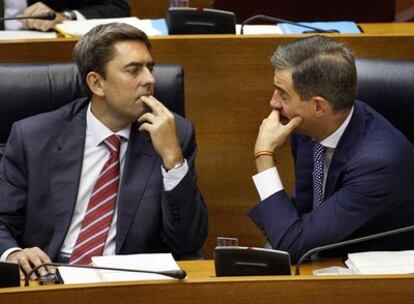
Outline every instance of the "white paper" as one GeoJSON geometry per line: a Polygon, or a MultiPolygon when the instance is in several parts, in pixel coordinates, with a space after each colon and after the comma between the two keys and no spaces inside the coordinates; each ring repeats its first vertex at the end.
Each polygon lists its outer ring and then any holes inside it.
{"type": "Polygon", "coordinates": [[[344,263],[356,273],[361,274],[405,274],[414,273],[414,250],[409,250],[405,251],[382,251],[370,252],[354,253],[348,254],[348,260],[344,263]]]}
{"type": "Polygon", "coordinates": [[[93,269],[78,268],[66,267],[62,267],[62,266],[57,269],[59,269],[59,273],[63,280],[65,284],[73,284],[88,283],[92,283],[101,282],[101,279],[99,274],[97,270],[93,269]]]}
{"type": "MultiPolygon", "coordinates": [[[[103,256],[92,257],[92,265],[94,266],[118,268],[129,269],[155,271],[180,270],[172,255],[163,253],[164,254],[141,254],[125,255],[103,256]]],[[[59,271],[65,284],[94,283],[100,282],[119,281],[144,280],[167,280],[174,279],[162,275],[141,273],[104,270],[87,269],[67,267],[59,267],[59,271]]]]}
{"type": "Polygon", "coordinates": [[[128,17],[124,18],[117,18],[95,19],[90,19],[78,21],[63,21],[63,23],[57,25],[56,28],[58,31],[64,35],[67,35],[75,37],[81,37],[89,31],[94,27],[98,25],[111,23],[116,22],[125,23],[136,27],[145,32],[148,36],[163,35],[162,31],[158,29],[153,27],[150,19],[141,20],[136,17],[128,17]]]}
{"type": "MultiPolygon", "coordinates": [[[[243,31],[245,35],[249,35],[268,34],[283,34],[283,33],[280,28],[276,25],[246,25],[243,27],[243,31]]],[[[240,35],[241,26],[242,25],[238,24],[236,26],[236,33],[240,35]]]]}
{"type": "Polygon", "coordinates": [[[6,40],[27,39],[50,39],[57,38],[57,33],[55,32],[50,32],[30,31],[20,30],[18,31],[0,31],[0,40],[6,40]]]}

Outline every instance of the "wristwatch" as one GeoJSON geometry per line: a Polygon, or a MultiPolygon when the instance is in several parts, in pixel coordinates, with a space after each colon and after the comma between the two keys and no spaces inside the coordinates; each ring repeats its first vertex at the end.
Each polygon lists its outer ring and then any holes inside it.
{"type": "Polygon", "coordinates": [[[65,17],[69,19],[70,20],[77,20],[77,16],[74,11],[69,11],[69,10],[67,11],[63,11],[62,13],[64,16],[65,17]]]}

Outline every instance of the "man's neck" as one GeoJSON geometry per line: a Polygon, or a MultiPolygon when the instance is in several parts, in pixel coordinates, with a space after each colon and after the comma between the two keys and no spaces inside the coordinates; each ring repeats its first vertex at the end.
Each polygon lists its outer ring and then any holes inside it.
{"type": "Polygon", "coordinates": [[[112,131],[116,132],[123,129],[127,127],[130,123],[115,119],[113,116],[108,114],[108,111],[104,111],[104,109],[100,106],[101,102],[93,98],[92,97],[91,104],[91,111],[92,113],[95,117],[97,119],[108,128],[112,131]]]}
{"type": "Polygon", "coordinates": [[[317,128],[315,128],[313,132],[312,137],[315,141],[319,142],[323,140],[335,132],[344,122],[347,118],[351,110],[352,109],[346,109],[346,110],[335,112],[324,120],[319,123],[318,124],[317,128]]]}

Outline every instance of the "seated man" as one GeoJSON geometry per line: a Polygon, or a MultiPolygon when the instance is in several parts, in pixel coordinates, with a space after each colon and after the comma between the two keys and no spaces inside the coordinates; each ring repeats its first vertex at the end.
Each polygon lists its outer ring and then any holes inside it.
{"type": "Polygon", "coordinates": [[[15,123],[10,134],[0,166],[0,259],[18,262],[24,272],[28,273],[32,267],[51,260],[79,264],[88,264],[92,256],[101,255],[161,252],[171,252],[177,257],[199,251],[206,237],[207,231],[207,210],[197,186],[195,168],[196,145],[192,125],[181,117],[172,113],[153,96],[155,80],[152,74],[154,62],[150,53],[150,42],[144,32],[126,24],[113,23],[96,27],[83,37],[75,46],[74,56],[83,79],[91,93],[91,98],[81,98],[55,111],[31,117],[15,123]]]}
{"type": "Polygon", "coordinates": [[[56,24],[60,23],[65,20],[79,20],[97,18],[109,18],[126,17],[130,15],[129,7],[126,0],[100,0],[78,1],[62,1],[46,0],[41,2],[18,0],[4,0],[4,16],[13,16],[18,14],[25,17],[32,16],[51,11],[56,12],[56,18],[50,21],[46,20],[27,19],[21,21],[15,20],[5,21],[5,30],[31,29],[44,31],[48,31],[54,28],[56,24]]]}
{"type": "MultiPolygon", "coordinates": [[[[253,177],[262,201],[249,212],[250,217],[264,233],[273,248],[288,251],[294,263],[309,249],[349,239],[394,229],[414,224],[414,150],[409,141],[383,117],[363,102],[355,101],[357,76],[354,58],[349,50],[341,43],[327,37],[316,36],[298,40],[278,48],[271,60],[274,67],[274,92],[270,105],[273,109],[268,117],[262,121],[255,147],[255,160],[258,174],[253,177]],[[291,146],[294,160],[296,181],[293,196],[289,198],[282,185],[275,164],[278,150],[284,143],[291,134],[291,146]]],[[[407,233],[360,244],[325,253],[328,255],[341,256],[352,251],[414,249],[414,235],[407,233]]]]}

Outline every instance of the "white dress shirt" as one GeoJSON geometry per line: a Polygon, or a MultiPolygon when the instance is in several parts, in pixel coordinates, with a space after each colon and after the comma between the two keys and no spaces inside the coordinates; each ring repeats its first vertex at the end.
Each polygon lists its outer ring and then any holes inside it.
{"type": "MultiPolygon", "coordinates": [[[[275,193],[284,189],[283,185],[276,167],[273,167],[258,173],[252,177],[261,200],[262,201],[275,193]]],[[[324,158],[324,176],[323,191],[325,188],[325,186],[329,168],[336,148],[338,143],[350,121],[354,110],[353,106],[350,112],[345,120],[338,129],[326,138],[320,142],[321,145],[327,148],[324,158]]]]}
{"type": "MultiPolygon", "coordinates": [[[[23,12],[28,6],[27,4],[27,0],[4,0],[4,15],[5,17],[9,17],[14,16],[23,12]]],[[[5,30],[19,30],[23,29],[23,27],[22,23],[18,20],[10,20],[4,22],[5,30]]],[[[74,12],[77,16],[77,20],[84,20],[86,19],[80,12],[75,10],[74,12]]]]}
{"type": "MultiPolygon", "coordinates": [[[[102,168],[109,157],[110,152],[102,141],[114,133],[98,120],[91,112],[91,105],[89,104],[87,111],[87,122],[84,153],[79,187],[76,204],[69,228],[59,254],[65,257],[70,257],[74,247],[81,228],[82,220],[84,218],[92,191],[96,181],[102,168]]],[[[167,171],[161,166],[161,170],[163,178],[164,191],[169,191],[175,188],[188,172],[188,165],[186,159],[180,167],[167,171]]],[[[115,246],[117,211],[117,203],[104,249],[103,255],[111,255],[115,254],[115,246]]],[[[129,126],[115,133],[122,138],[120,152],[120,180],[122,180],[122,175],[131,127],[129,126]]],[[[0,261],[5,261],[10,253],[22,249],[18,247],[14,247],[5,251],[1,256],[0,261]]],[[[122,189],[121,185],[118,189],[122,189]]]]}

